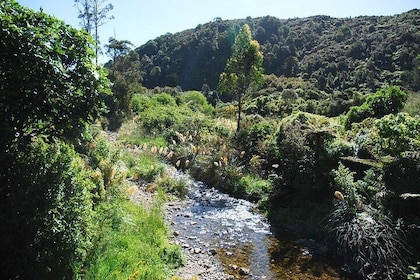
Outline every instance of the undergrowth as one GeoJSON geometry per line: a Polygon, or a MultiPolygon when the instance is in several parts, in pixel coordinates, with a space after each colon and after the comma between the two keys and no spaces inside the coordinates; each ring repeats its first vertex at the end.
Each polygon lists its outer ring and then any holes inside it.
{"type": "Polygon", "coordinates": [[[148,209],[126,200],[116,200],[102,205],[99,211],[99,220],[101,220],[101,237],[95,247],[96,248],[85,271],[84,275],[84,279],[166,279],[172,269],[180,266],[184,263],[179,246],[169,244],[166,237],[167,233],[159,203],[148,209]]]}

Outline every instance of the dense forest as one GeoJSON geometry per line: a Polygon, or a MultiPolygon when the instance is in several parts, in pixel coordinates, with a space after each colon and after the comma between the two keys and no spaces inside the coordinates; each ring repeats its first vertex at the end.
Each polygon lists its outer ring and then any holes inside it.
{"type": "Polygon", "coordinates": [[[176,197],[183,199],[188,192],[188,184],[170,176],[170,166],[228,194],[252,201],[273,225],[285,226],[300,237],[314,240],[324,248],[322,256],[334,259],[340,279],[419,279],[420,227],[420,10],[414,10],[395,16],[362,17],[339,19],[326,16],[283,20],[270,17],[227,21],[219,18],[190,30],[161,36],[132,51],[130,42],[111,38],[105,48],[112,59],[103,67],[95,63],[97,44],[86,30],[78,30],[47,14],[22,7],[14,0],[0,1],[0,249],[0,254],[7,257],[0,263],[0,279],[104,279],[111,276],[117,279],[177,279],[175,270],[186,263],[179,244],[171,243],[164,219],[164,204],[176,197]],[[148,192],[150,201],[132,202],[132,194],[148,192]]]}
{"type": "Polygon", "coordinates": [[[166,34],[152,40],[136,49],[140,57],[143,75],[143,85],[149,88],[160,86],[181,86],[183,90],[200,89],[204,83],[212,89],[216,88],[219,76],[224,69],[227,60],[231,53],[231,47],[240,26],[246,23],[250,26],[254,37],[261,45],[264,56],[264,68],[266,74],[275,74],[276,76],[299,77],[311,82],[319,89],[328,92],[335,90],[357,89],[363,92],[376,90],[385,84],[405,86],[415,90],[420,88],[418,76],[414,79],[412,71],[420,64],[416,59],[420,49],[420,21],[420,10],[413,10],[403,14],[392,16],[363,16],[352,18],[334,18],[327,16],[319,16],[283,20],[271,16],[233,20],[224,20],[217,18],[212,22],[198,25],[195,29],[186,30],[175,34],[166,34]]]}

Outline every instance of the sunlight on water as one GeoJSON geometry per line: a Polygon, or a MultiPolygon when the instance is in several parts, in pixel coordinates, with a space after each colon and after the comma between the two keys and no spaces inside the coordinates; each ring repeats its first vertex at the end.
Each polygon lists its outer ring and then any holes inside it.
{"type": "Polygon", "coordinates": [[[323,259],[315,259],[303,240],[299,240],[288,232],[274,235],[268,222],[263,215],[259,214],[255,209],[255,205],[247,201],[231,197],[192,179],[186,174],[174,171],[173,176],[187,181],[190,187],[188,206],[172,214],[173,228],[183,236],[187,236],[186,240],[180,239],[181,246],[187,244],[193,248],[207,247],[215,249],[219,258],[228,274],[233,275],[239,279],[340,279],[338,272],[323,259]]]}

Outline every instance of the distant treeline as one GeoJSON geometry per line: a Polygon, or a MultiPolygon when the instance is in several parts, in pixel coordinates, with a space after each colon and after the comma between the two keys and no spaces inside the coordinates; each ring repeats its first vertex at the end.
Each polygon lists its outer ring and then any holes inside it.
{"type": "Polygon", "coordinates": [[[144,86],[148,88],[167,86],[180,86],[185,90],[202,88],[203,84],[207,84],[212,90],[216,88],[219,76],[224,69],[227,60],[231,53],[231,47],[240,27],[246,22],[251,28],[253,37],[259,42],[264,53],[264,63],[265,73],[289,77],[300,77],[316,85],[318,89],[328,93],[337,90],[352,89],[363,92],[372,92],[387,84],[398,85],[411,90],[420,89],[419,69],[420,35],[420,10],[415,10],[393,16],[363,16],[352,18],[334,18],[327,16],[319,16],[283,20],[271,16],[233,20],[217,20],[174,34],[167,33],[135,49],[139,56],[144,86]]]}

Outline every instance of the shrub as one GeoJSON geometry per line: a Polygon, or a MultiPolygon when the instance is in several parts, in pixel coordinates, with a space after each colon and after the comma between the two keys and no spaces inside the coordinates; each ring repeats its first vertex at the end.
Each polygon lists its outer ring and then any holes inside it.
{"type": "Polygon", "coordinates": [[[374,117],[379,118],[389,114],[395,114],[401,111],[404,106],[405,102],[407,99],[407,94],[398,87],[396,86],[392,86],[390,87],[381,89],[374,94],[367,97],[366,102],[372,110],[374,114],[374,117]]]}
{"type": "Polygon", "coordinates": [[[158,103],[158,104],[170,107],[171,106],[176,106],[176,102],[174,98],[170,95],[166,93],[160,93],[152,96],[152,100],[158,103]]]}
{"type": "Polygon", "coordinates": [[[272,137],[275,131],[275,128],[273,124],[258,117],[253,119],[249,116],[245,118],[244,117],[242,126],[237,137],[237,141],[242,146],[238,148],[246,151],[245,160],[250,160],[253,155],[257,155],[264,156],[267,151],[267,143],[272,137]]]}
{"type": "Polygon", "coordinates": [[[132,98],[131,100],[130,107],[132,111],[136,113],[140,113],[152,107],[153,105],[153,103],[150,97],[144,94],[135,94],[132,98]]]}
{"type": "Polygon", "coordinates": [[[386,115],[391,114],[395,114],[402,110],[407,99],[407,94],[398,87],[396,86],[392,86],[390,87],[381,89],[374,94],[368,96],[366,100],[362,105],[358,106],[352,106],[346,115],[344,121],[344,125],[346,129],[350,129],[352,123],[359,122],[368,117],[380,118],[386,115]]]}
{"type": "Polygon", "coordinates": [[[7,257],[1,265],[1,272],[2,278],[13,278],[17,277],[29,279],[35,276],[44,279],[51,279],[72,278],[73,273],[78,273],[92,245],[96,224],[94,217],[91,191],[96,188],[91,179],[94,175],[92,171],[86,167],[83,161],[70,146],[59,142],[49,145],[38,140],[25,155],[20,157],[10,169],[8,186],[4,186],[8,191],[7,200],[3,200],[1,204],[1,227],[0,248],[2,255],[7,257]]]}
{"type": "Polygon", "coordinates": [[[86,33],[71,27],[63,22],[42,12],[37,12],[21,6],[15,1],[6,0],[0,2],[0,20],[1,24],[0,33],[0,51],[1,73],[0,86],[2,93],[0,105],[0,126],[2,130],[2,136],[0,140],[0,153],[15,148],[19,149],[29,143],[34,135],[44,134],[49,137],[55,136],[68,138],[79,137],[87,123],[93,122],[104,109],[104,97],[110,92],[109,83],[102,68],[93,63],[92,38],[86,33]]]}
{"type": "Polygon", "coordinates": [[[331,119],[307,113],[297,112],[283,120],[277,133],[275,147],[272,147],[272,151],[267,155],[270,163],[277,164],[279,168],[277,170],[285,185],[295,189],[304,188],[308,190],[308,185],[314,189],[325,190],[324,186],[328,183],[331,166],[337,163],[330,160],[326,149],[329,143],[334,137],[334,128],[330,128],[333,124],[331,119]]]}
{"type": "Polygon", "coordinates": [[[160,106],[146,111],[142,115],[143,126],[148,133],[157,132],[161,133],[180,121],[181,116],[171,107],[160,106]]]}
{"type": "Polygon", "coordinates": [[[378,150],[381,154],[386,154],[394,156],[406,151],[418,151],[420,148],[420,118],[412,117],[406,113],[400,113],[396,115],[392,114],[385,116],[378,120],[376,120],[374,124],[377,131],[378,138],[375,142],[378,150]]]}
{"type": "Polygon", "coordinates": [[[181,103],[187,105],[190,109],[194,111],[198,111],[202,113],[210,115],[214,113],[215,110],[214,110],[213,106],[209,104],[205,96],[201,93],[197,91],[189,91],[180,95],[180,97],[181,103]]]}

